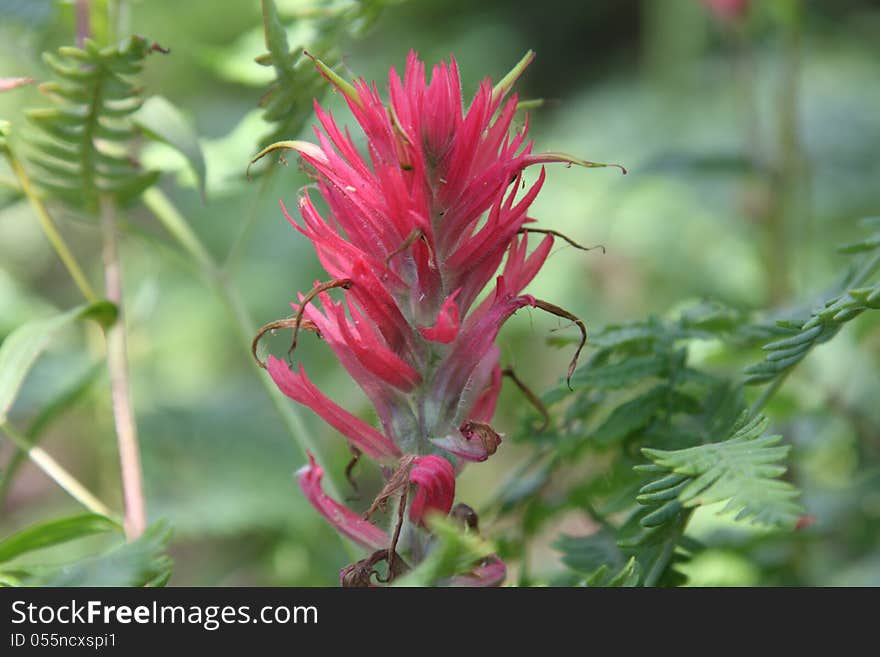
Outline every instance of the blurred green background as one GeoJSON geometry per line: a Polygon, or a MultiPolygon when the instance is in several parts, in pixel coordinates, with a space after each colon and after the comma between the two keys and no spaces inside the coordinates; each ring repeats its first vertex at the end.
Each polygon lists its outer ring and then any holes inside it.
{"type": "MultiPolygon", "coordinates": [[[[856,219],[880,212],[880,8],[869,0],[754,0],[743,18],[725,20],[698,0],[534,1],[416,0],[390,4],[370,31],[339,43],[349,73],[380,82],[413,48],[430,63],[455,55],[468,98],[485,75],[498,79],[530,48],[538,54],[517,88],[522,97],[547,100],[529,119],[536,149],[625,164],[631,173],[553,166],[531,216],[585,244],[603,244],[608,252],[580,252],[561,243],[528,291],[570,309],[592,326],[668,312],[706,296],[744,310],[767,309],[792,298],[809,305],[846,264],[833,247],[860,235],[856,219]]],[[[349,556],[332,531],[303,500],[291,475],[303,461],[256,379],[262,374],[240,347],[220,302],[147,212],[136,208],[124,216],[123,255],[133,392],[141,438],[150,519],[168,518],[173,527],[174,585],[334,585],[349,556]]],[[[142,159],[169,172],[162,183],[219,261],[239,239],[241,255],[232,274],[258,324],[285,316],[295,295],[323,276],[309,244],[286,223],[277,206],[280,198],[291,208],[306,180],[294,163],[275,176],[262,197],[243,171],[267,130],[256,107],[270,76],[252,60],[264,50],[259,1],[130,2],[132,31],[162,43],[172,54],[148,60],[145,89],[173,100],[197,128],[208,162],[207,202],[202,202],[181,159],[169,150],[150,145],[142,159]],[[258,219],[240,240],[241,229],[253,212],[258,219]]],[[[773,580],[781,565],[771,542],[747,553],[731,545],[704,553],[689,571],[696,584],[880,584],[880,473],[879,321],[868,314],[803,365],[772,408],[777,418],[799,411],[781,430],[792,444],[807,511],[818,518],[817,538],[804,544],[796,574],[773,580]]],[[[26,203],[0,187],[0,338],[25,321],[80,302],[26,203]]],[[[43,446],[107,500],[120,501],[107,380],[102,374],[78,405],[52,426],[43,446]]],[[[0,4],[0,76],[48,77],[38,53],[73,41],[72,4],[37,0],[3,0],[0,4]]],[[[11,418],[22,423],[101,358],[101,333],[76,330],[54,344],[31,374],[11,418]]],[[[564,374],[570,354],[545,344],[560,323],[523,310],[501,333],[502,359],[540,391],[564,374]]],[[[0,511],[0,536],[40,519],[75,511],[75,504],[32,466],[26,465],[0,511]]],[[[370,417],[362,396],[323,344],[307,338],[298,353],[311,377],[329,396],[370,417]]],[[[478,507],[527,449],[511,439],[489,463],[468,467],[456,497],[478,507]]],[[[101,279],[98,227],[89,218],[59,213],[61,226],[96,285],[101,279]]],[[[309,41],[309,13],[328,3],[278,0],[292,44],[309,41]]],[[[35,87],[0,95],[0,116],[20,124],[24,108],[45,105],[35,87]]],[[[348,453],[330,428],[302,409],[303,420],[341,471],[348,453]]],[[[505,389],[495,425],[513,432],[520,397],[505,389]]],[[[547,547],[533,551],[533,575],[558,570],[558,554],[547,547]]],[[[691,529],[704,538],[726,529],[706,514],[691,529]]],[[[562,523],[568,533],[590,531],[586,520],[572,516],[562,523]]],[[[348,123],[338,96],[326,101],[348,123]]],[[[0,443],[0,463],[8,462],[13,450],[0,443]]],[[[66,560],[80,544],[51,556],[66,560]]]]}

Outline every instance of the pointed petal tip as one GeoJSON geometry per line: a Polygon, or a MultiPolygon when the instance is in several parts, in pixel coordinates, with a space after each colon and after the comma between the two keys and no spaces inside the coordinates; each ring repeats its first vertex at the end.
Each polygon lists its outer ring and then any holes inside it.
{"type": "Polygon", "coordinates": [[[389,544],[389,538],[385,532],[369,522],[363,519],[360,515],[329,497],[322,489],[323,470],[316,462],[312,454],[307,452],[309,463],[297,471],[297,479],[302,492],[315,509],[338,531],[346,537],[364,547],[376,550],[384,548],[389,544]]]}
{"type": "Polygon", "coordinates": [[[363,110],[364,105],[356,88],[350,83],[345,80],[324,62],[304,49],[302,54],[312,60],[316,67],[327,80],[341,93],[351,102],[363,110]]]}
{"type": "Polygon", "coordinates": [[[627,168],[620,164],[614,163],[604,163],[589,161],[561,152],[546,152],[542,153],[525,155],[524,160],[527,166],[542,163],[551,163],[555,162],[564,163],[569,166],[574,165],[580,166],[586,168],[602,168],[611,167],[618,168],[625,176],[628,172],[627,168]]]}
{"type": "Polygon", "coordinates": [[[530,49],[526,53],[521,59],[495,86],[492,91],[492,100],[497,101],[504,97],[510,90],[524,71],[535,58],[535,52],[530,49]]]}

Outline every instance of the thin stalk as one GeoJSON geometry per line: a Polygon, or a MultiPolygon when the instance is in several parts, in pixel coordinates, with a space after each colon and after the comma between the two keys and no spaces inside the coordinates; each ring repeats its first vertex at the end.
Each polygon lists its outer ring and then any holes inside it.
{"type": "Polygon", "coordinates": [[[781,387],[792,370],[788,370],[775,379],[770,385],[766,387],[750,408],[749,417],[753,418],[759,414],[770,400],[781,387]]]}
{"type": "Polygon", "coordinates": [[[96,303],[99,299],[58,229],[50,214],[35,190],[28,176],[21,164],[7,146],[6,155],[9,165],[19,182],[22,191],[29,201],[40,222],[43,231],[59,258],[67,269],[72,279],[86,300],[91,303],[96,303]]]}
{"type": "Polygon", "coordinates": [[[117,304],[119,316],[116,322],[106,330],[107,357],[114,421],[118,445],[125,512],[124,526],[128,540],[134,540],[142,534],[146,527],[146,507],[135,417],[131,402],[125,324],[123,308],[122,277],[116,233],[115,207],[112,199],[102,195],[100,199],[100,214],[103,242],[103,255],[107,298],[117,304]]]}
{"type": "Polygon", "coordinates": [[[259,217],[259,211],[265,195],[270,185],[277,167],[271,167],[264,172],[255,197],[252,201],[247,216],[233,242],[223,264],[223,270],[227,272],[233,272],[240,260],[248,239],[259,217]]]}
{"type": "Polygon", "coordinates": [[[684,534],[686,530],[687,525],[693,514],[693,510],[688,510],[679,522],[680,526],[667,539],[657,559],[652,565],[644,580],[644,587],[652,587],[656,585],[666,570],[677,546],[679,541],[684,534]]]}
{"type": "Polygon", "coordinates": [[[40,469],[72,497],[92,512],[110,518],[114,517],[109,508],[105,505],[81,483],[46,452],[42,448],[33,446],[26,437],[20,434],[7,423],[3,423],[0,427],[12,443],[27,456],[40,469]]]}
{"type": "MultiPolygon", "coordinates": [[[[242,347],[242,354],[246,354],[250,362],[251,343],[257,328],[236,288],[232,284],[182,215],[162,191],[154,187],[144,192],[143,199],[145,204],[179,245],[195,259],[204,276],[220,298],[230,317],[237,337],[242,347]]],[[[255,373],[288,432],[304,454],[310,452],[321,462],[321,452],[307,430],[301,418],[291,405],[289,401],[266,375],[254,368],[255,373]]],[[[340,490],[335,480],[328,474],[326,480],[329,492],[335,497],[341,498],[340,490]]]]}
{"type": "Polygon", "coordinates": [[[84,45],[85,39],[89,37],[90,33],[90,5],[89,0],[76,0],[76,6],[75,10],[76,16],[76,45],[81,49],[84,45]]]}
{"type": "Polygon", "coordinates": [[[800,137],[798,108],[801,69],[800,58],[801,41],[800,10],[799,2],[794,2],[792,11],[796,13],[785,34],[783,71],[777,104],[777,121],[779,137],[779,152],[776,165],[776,176],[773,182],[767,220],[767,235],[766,254],[772,303],[778,304],[788,298],[791,287],[792,246],[795,235],[792,223],[795,218],[802,224],[809,224],[809,205],[803,190],[805,169],[803,148],[800,137]]]}

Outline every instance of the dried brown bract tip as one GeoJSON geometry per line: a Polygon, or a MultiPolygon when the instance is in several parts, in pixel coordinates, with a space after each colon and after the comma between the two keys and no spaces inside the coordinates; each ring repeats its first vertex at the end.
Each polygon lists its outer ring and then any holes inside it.
{"type": "Polygon", "coordinates": [[[295,322],[292,342],[288,352],[288,358],[297,347],[298,334],[306,306],[318,295],[324,292],[335,288],[350,289],[353,283],[350,279],[333,279],[333,280],[318,284],[313,288],[303,297],[296,314],[294,318],[295,322]]]}
{"type": "Polygon", "coordinates": [[[380,583],[390,583],[410,570],[408,565],[395,551],[390,554],[388,550],[382,549],[374,552],[368,557],[343,568],[340,573],[340,580],[342,588],[361,588],[373,586],[372,577],[374,574],[380,583]],[[385,580],[381,578],[374,567],[383,561],[388,561],[388,570],[385,580]]]}
{"type": "Polygon", "coordinates": [[[551,229],[530,228],[524,227],[517,231],[521,234],[533,233],[553,235],[565,241],[570,245],[578,249],[585,251],[600,249],[603,255],[606,253],[606,249],[604,245],[597,245],[590,247],[586,247],[576,242],[566,235],[559,231],[551,229]]]}
{"type": "Polygon", "coordinates": [[[409,476],[410,468],[415,457],[412,455],[407,455],[400,459],[397,467],[391,474],[387,481],[363,516],[364,520],[369,520],[372,515],[379,510],[384,511],[386,510],[388,500],[395,496],[402,495],[406,489],[409,483],[409,476]]]}
{"type": "Polygon", "coordinates": [[[451,510],[449,514],[450,518],[459,523],[467,530],[471,530],[475,532],[479,532],[479,521],[478,516],[472,507],[464,503],[457,503],[451,510]]]}
{"type": "Polygon", "coordinates": [[[575,323],[578,327],[581,333],[581,339],[574,355],[570,363],[567,374],[566,381],[569,390],[572,390],[570,380],[576,368],[580,354],[587,340],[587,333],[585,325],[583,321],[568,311],[556,305],[536,298],[534,306],[549,313],[569,320],[575,323]]]}
{"type": "Polygon", "coordinates": [[[251,350],[252,355],[258,366],[265,369],[267,365],[258,357],[258,349],[260,341],[266,333],[281,329],[293,328],[295,330],[307,330],[315,333],[320,337],[320,332],[315,324],[309,320],[302,320],[297,322],[296,318],[287,318],[271,322],[261,327],[252,341],[251,350]]]}
{"type": "Polygon", "coordinates": [[[470,420],[462,424],[459,429],[461,433],[466,440],[479,439],[488,455],[493,455],[502,441],[502,436],[498,433],[488,424],[481,422],[470,420]]]}
{"type": "Polygon", "coordinates": [[[353,476],[353,471],[362,456],[362,452],[356,447],[350,446],[352,457],[346,466],[344,473],[347,481],[352,488],[355,494],[354,498],[355,500],[360,498],[360,492],[356,481],[353,476]]]}
{"type": "Polygon", "coordinates": [[[387,267],[392,259],[396,256],[410,248],[417,240],[422,239],[426,246],[430,251],[430,247],[428,243],[423,230],[417,227],[408,235],[399,247],[390,253],[388,255],[385,259],[385,266],[387,267]]]}
{"type": "MultiPolygon", "coordinates": [[[[342,568],[340,575],[340,583],[343,588],[365,588],[372,586],[372,575],[376,572],[372,564],[368,558],[342,568]]],[[[384,554],[386,552],[380,551],[384,554]]]]}
{"type": "Polygon", "coordinates": [[[512,367],[507,367],[502,370],[502,376],[509,378],[526,398],[541,415],[543,420],[541,425],[535,430],[540,433],[547,429],[551,421],[549,413],[547,409],[540,399],[517,375],[512,367]]]}

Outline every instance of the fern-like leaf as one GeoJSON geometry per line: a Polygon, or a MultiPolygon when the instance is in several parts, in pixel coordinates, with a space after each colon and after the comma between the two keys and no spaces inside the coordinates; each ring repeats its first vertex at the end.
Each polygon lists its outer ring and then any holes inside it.
{"type": "Polygon", "coordinates": [[[307,48],[335,67],[340,58],[338,44],[346,31],[360,35],[379,17],[385,6],[398,0],[365,0],[335,3],[312,16],[298,18],[313,24],[312,37],[308,43],[299,43],[293,47],[289,44],[286,29],[279,15],[274,0],[262,0],[262,7],[265,41],[268,51],[256,58],[256,63],[274,68],[275,77],[261,100],[264,121],[274,125],[271,132],[261,139],[260,147],[295,136],[312,114],[314,98],[321,97],[329,87],[312,61],[303,55],[303,50],[307,48]]]}
{"type": "MultiPolygon", "coordinates": [[[[805,358],[812,348],[833,338],[845,324],[869,309],[880,309],[880,281],[866,286],[871,276],[880,264],[880,230],[865,239],[845,246],[840,249],[843,253],[866,253],[870,255],[861,269],[847,279],[842,293],[825,302],[821,308],[813,311],[808,319],[792,323],[780,322],[779,327],[789,335],[764,345],[765,359],[745,370],[745,384],[754,385],[766,383],[787,372],[805,358]]],[[[880,224],[880,219],[870,219],[869,223],[880,224]]]]}
{"type": "Polygon", "coordinates": [[[734,432],[726,441],[670,451],[645,448],[641,451],[653,462],[653,466],[636,466],[639,470],[657,473],[658,478],[643,487],[637,499],[642,505],[658,507],[640,520],[643,526],[658,525],[675,516],[684,508],[728,501],[721,512],[737,512],[736,519],[769,526],[793,527],[803,510],[794,500],[799,493],[793,485],[778,478],[787,470],[781,463],[790,451],[790,446],[780,444],[781,435],[763,435],[769,422],[761,416],[748,421],[742,418],[734,432]]]}
{"type": "Polygon", "coordinates": [[[40,129],[41,134],[30,139],[31,152],[28,160],[36,170],[34,178],[45,193],[70,205],[95,210],[100,195],[109,195],[121,204],[137,197],[158,178],[158,172],[143,172],[129,155],[128,142],[137,134],[130,117],[142,104],[141,94],[130,77],[140,72],[146,55],[161,48],[135,35],[117,46],[101,48],[93,41],[87,39],[82,48],[62,47],[55,53],[44,53],[44,60],[55,75],[55,80],[40,85],[40,90],[54,102],[54,107],[28,111],[28,119],[40,129]]]}

